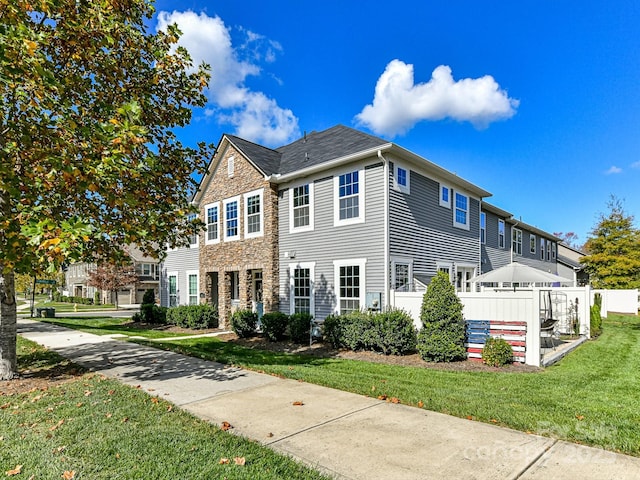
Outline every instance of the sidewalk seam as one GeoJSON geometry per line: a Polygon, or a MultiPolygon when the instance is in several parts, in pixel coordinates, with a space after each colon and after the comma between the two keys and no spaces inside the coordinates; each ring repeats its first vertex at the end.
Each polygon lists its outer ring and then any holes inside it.
{"type": "Polygon", "coordinates": [[[513,480],[517,480],[521,478],[526,472],[530,470],[533,465],[534,465],[546,454],[558,443],[558,439],[554,439],[552,444],[547,447],[528,464],[521,471],[517,473],[513,480]]]}

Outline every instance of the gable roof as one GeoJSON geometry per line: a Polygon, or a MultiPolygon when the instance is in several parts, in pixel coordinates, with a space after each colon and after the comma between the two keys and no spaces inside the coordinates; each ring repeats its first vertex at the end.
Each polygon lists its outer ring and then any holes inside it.
{"type": "Polygon", "coordinates": [[[256,166],[265,176],[273,175],[278,173],[281,156],[279,152],[233,135],[224,135],[234,147],[256,166]]]}

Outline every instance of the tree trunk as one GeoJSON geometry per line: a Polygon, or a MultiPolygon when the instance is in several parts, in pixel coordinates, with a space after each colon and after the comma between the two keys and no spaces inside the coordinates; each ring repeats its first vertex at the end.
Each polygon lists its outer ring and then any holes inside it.
{"type": "MultiPolygon", "coordinates": [[[[0,273],[0,380],[8,380],[14,377],[17,372],[17,355],[16,351],[17,335],[17,316],[15,296],[15,284],[13,271],[6,273],[0,273]]],[[[0,263],[0,271],[2,271],[2,266],[0,263]]]]}

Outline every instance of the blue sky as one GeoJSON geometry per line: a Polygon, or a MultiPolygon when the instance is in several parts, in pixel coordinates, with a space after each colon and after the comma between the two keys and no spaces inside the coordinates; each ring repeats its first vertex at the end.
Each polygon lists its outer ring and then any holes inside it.
{"type": "Polygon", "coordinates": [[[217,143],[223,133],[232,133],[269,146],[278,146],[299,138],[304,131],[322,130],[338,124],[355,127],[396,143],[448,169],[493,193],[488,201],[547,232],[576,232],[583,243],[612,194],[623,200],[626,213],[637,215],[640,205],[640,2],[634,0],[596,1],[418,1],[263,1],[159,0],[153,29],[176,21],[183,32],[183,42],[196,60],[211,63],[213,77],[206,108],[195,112],[191,125],[178,133],[186,144],[202,141],[217,143]]]}

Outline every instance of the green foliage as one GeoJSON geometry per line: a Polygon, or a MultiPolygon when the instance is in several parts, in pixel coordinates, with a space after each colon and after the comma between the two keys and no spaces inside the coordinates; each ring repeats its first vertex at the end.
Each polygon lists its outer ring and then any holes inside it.
{"type": "Polygon", "coordinates": [[[482,359],[484,363],[490,366],[499,367],[513,363],[513,350],[507,341],[502,338],[489,337],[486,341],[482,351],[482,359]]]}
{"type": "Polygon", "coordinates": [[[609,212],[601,215],[597,223],[593,228],[585,245],[588,255],[580,260],[589,274],[591,284],[594,288],[613,289],[634,289],[640,287],[640,232],[634,225],[634,217],[624,211],[621,201],[612,196],[608,204],[609,212]]]}
{"type": "Polygon", "coordinates": [[[601,310],[602,298],[600,294],[596,293],[594,296],[594,304],[590,308],[590,333],[591,337],[595,337],[599,336],[602,332],[602,323],[601,310]]]}
{"type": "Polygon", "coordinates": [[[73,303],[78,304],[89,305],[94,304],[94,299],[90,298],[81,297],[73,296],[65,296],[57,292],[53,292],[52,296],[53,302],[68,303],[73,303]]]}
{"type": "Polygon", "coordinates": [[[153,289],[147,289],[144,294],[142,300],[142,304],[155,304],[155,293],[153,289]]]}
{"type": "Polygon", "coordinates": [[[289,322],[289,318],[285,313],[275,311],[277,312],[271,312],[264,314],[261,320],[262,325],[262,329],[266,337],[271,341],[279,341],[286,338],[286,330],[289,322]]]}
{"type": "Polygon", "coordinates": [[[166,324],[166,318],[167,308],[159,306],[155,304],[141,304],[140,308],[139,317],[136,318],[143,323],[156,324],[166,324]]]}
{"type": "Polygon", "coordinates": [[[94,304],[97,305],[101,304],[101,295],[100,291],[95,291],[94,294],[94,304]]]}
{"type": "Polygon", "coordinates": [[[236,310],[231,317],[231,327],[238,337],[242,338],[246,338],[255,334],[258,319],[257,314],[249,310],[236,310]]]}
{"type": "Polygon", "coordinates": [[[171,308],[166,310],[166,323],[180,327],[194,329],[201,329],[218,328],[219,322],[218,311],[213,305],[185,305],[171,308]]]}
{"type": "Polygon", "coordinates": [[[313,320],[313,316],[307,313],[296,313],[289,316],[289,335],[292,341],[296,343],[308,343],[310,339],[311,320],[313,320]]]}
{"type": "Polygon", "coordinates": [[[447,274],[443,272],[440,272],[432,279],[423,297],[421,312],[421,320],[424,326],[419,333],[417,348],[422,358],[427,361],[448,362],[466,359],[466,350],[464,346],[465,326],[462,311],[463,307],[447,274]]]}
{"type": "Polygon", "coordinates": [[[356,311],[341,315],[333,315],[326,318],[323,327],[324,338],[335,348],[347,348],[355,351],[360,350],[371,350],[380,352],[386,355],[401,355],[415,351],[416,347],[416,332],[411,318],[407,313],[400,310],[393,309],[383,312],[371,313],[356,311]]]}

